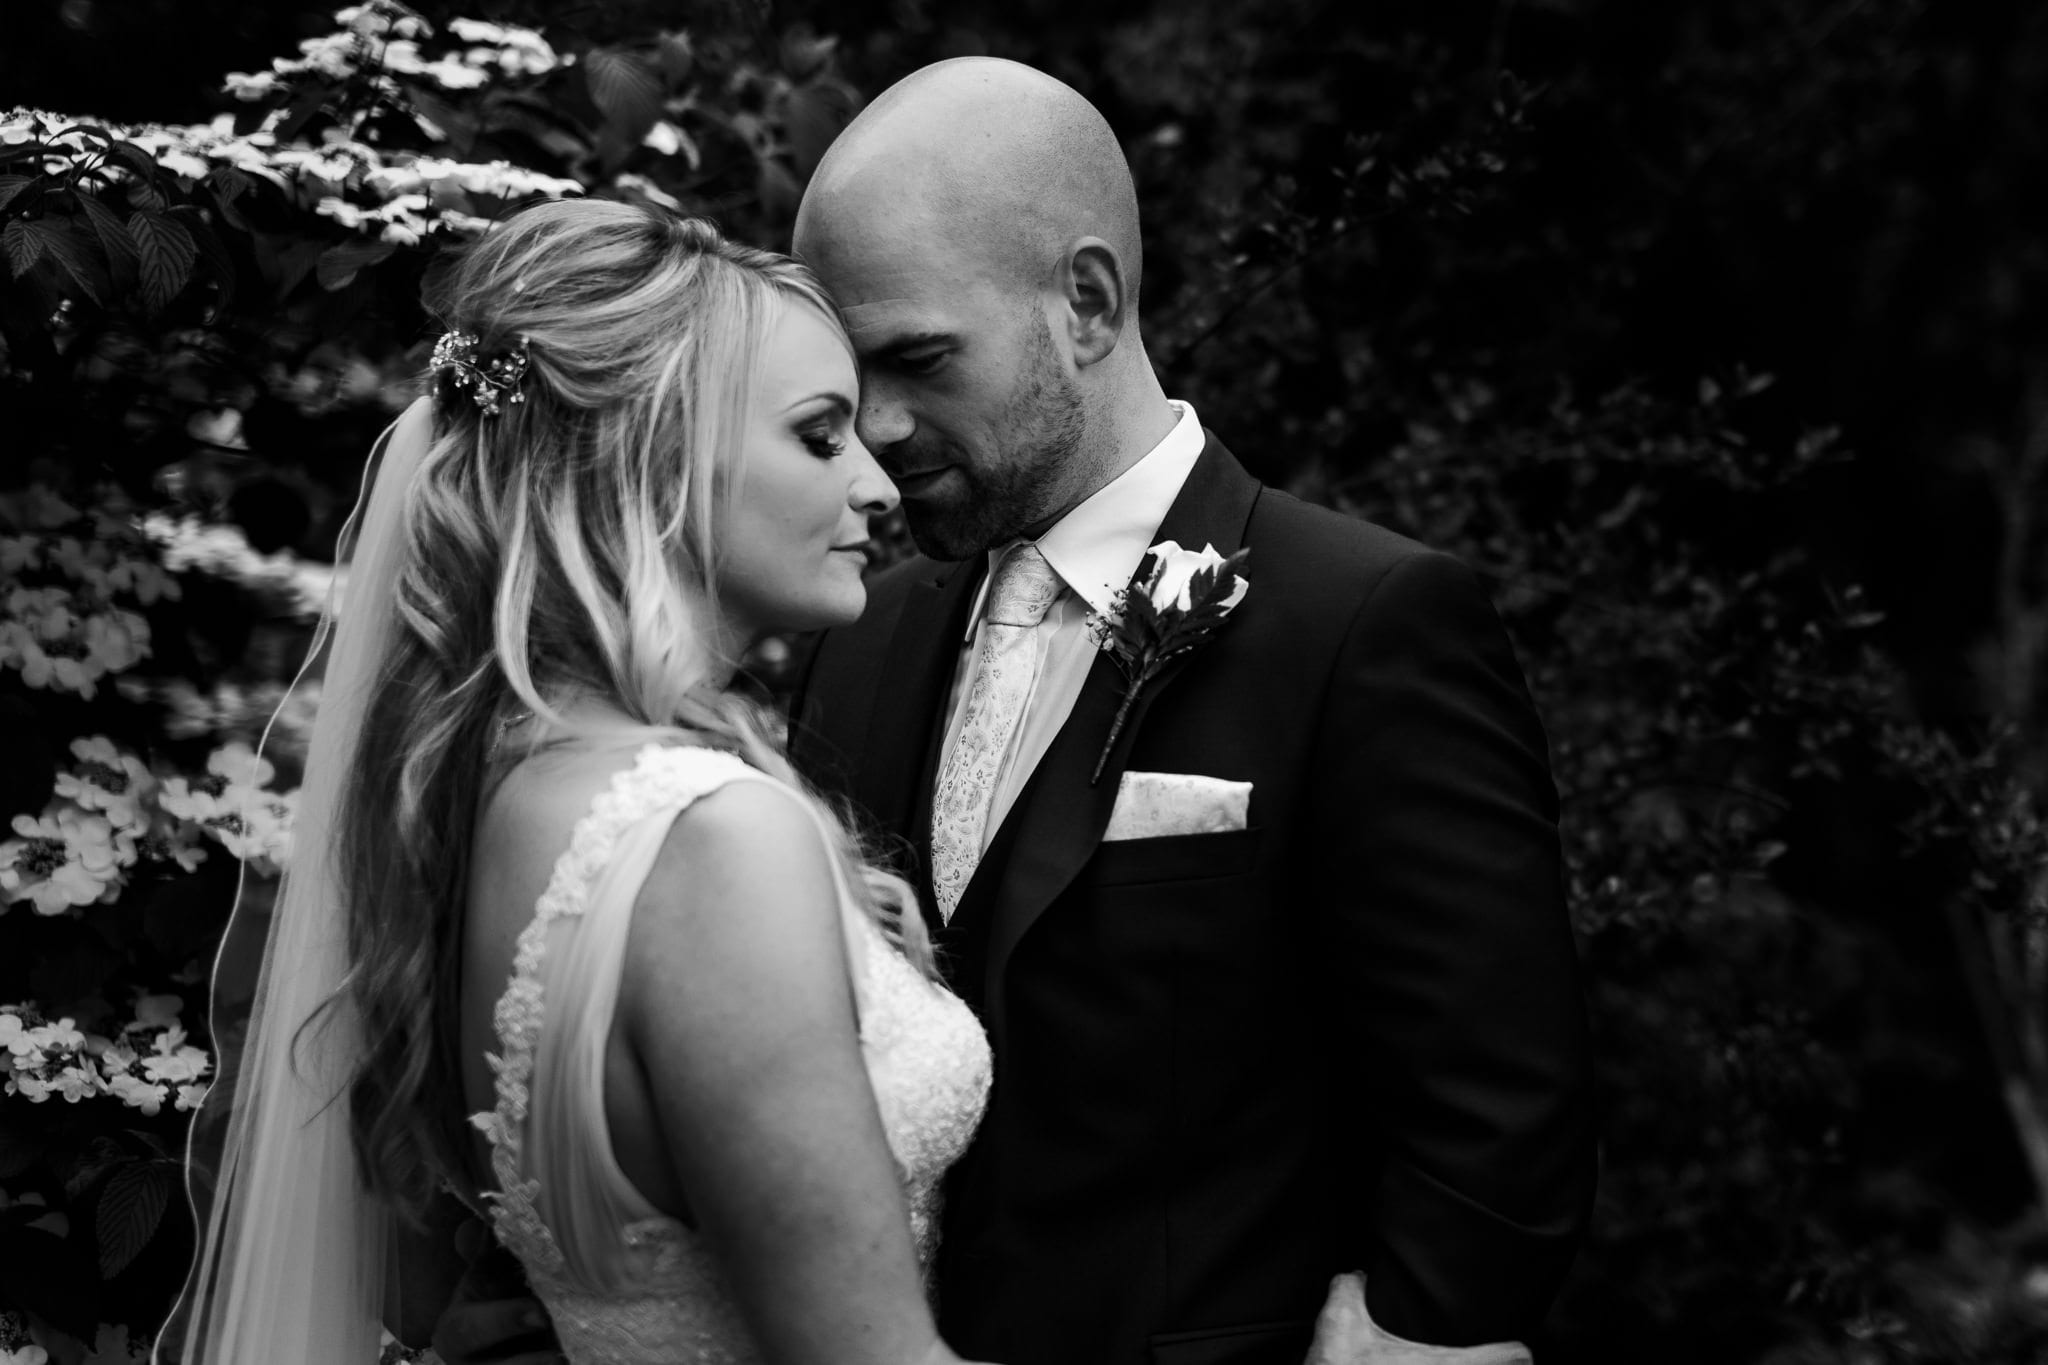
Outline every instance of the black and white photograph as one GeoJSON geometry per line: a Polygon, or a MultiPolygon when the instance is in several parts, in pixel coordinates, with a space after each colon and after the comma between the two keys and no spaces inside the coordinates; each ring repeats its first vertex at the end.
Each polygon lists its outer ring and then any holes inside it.
{"type": "Polygon", "coordinates": [[[1089,0],[7,0],[0,53],[0,1365],[2048,1365],[2048,93],[2048,9],[2014,0],[1089,0]]]}

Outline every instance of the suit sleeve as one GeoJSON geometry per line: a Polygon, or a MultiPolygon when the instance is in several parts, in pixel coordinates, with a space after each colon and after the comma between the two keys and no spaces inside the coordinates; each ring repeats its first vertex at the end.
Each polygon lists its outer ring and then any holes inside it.
{"type": "Polygon", "coordinates": [[[1311,805],[1318,957],[1328,971],[1336,1041],[1360,1086],[1349,1108],[1361,1157],[1375,1170],[1359,1252],[1372,1318],[1388,1331],[1415,1341],[1460,1346],[1527,1336],[1539,1324],[1581,1241],[1592,1203],[1596,1161],[1583,1000],[1563,892],[1557,804],[1544,735],[1504,630],[1476,576],[1449,556],[1417,553],[1389,568],[1351,624],[1325,706],[1311,805]]]}

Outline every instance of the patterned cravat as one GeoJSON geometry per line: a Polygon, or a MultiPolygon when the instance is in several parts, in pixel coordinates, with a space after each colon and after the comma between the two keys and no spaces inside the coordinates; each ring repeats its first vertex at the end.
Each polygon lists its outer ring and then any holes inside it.
{"type": "Polygon", "coordinates": [[[1039,666],[1033,632],[1065,586],[1036,546],[1022,543],[1003,557],[990,582],[975,665],[969,680],[962,724],[935,791],[932,825],[932,871],[935,896],[942,918],[949,922],[981,855],[988,816],[998,778],[1035,683],[1039,666]]]}

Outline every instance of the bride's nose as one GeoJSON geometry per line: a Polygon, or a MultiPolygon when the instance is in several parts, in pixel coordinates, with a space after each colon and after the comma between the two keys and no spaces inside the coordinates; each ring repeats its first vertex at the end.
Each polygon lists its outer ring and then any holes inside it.
{"type": "Polygon", "coordinates": [[[877,463],[863,440],[856,433],[851,439],[845,458],[854,463],[848,494],[849,505],[869,515],[875,515],[893,510],[900,503],[900,496],[895,486],[877,463]]]}

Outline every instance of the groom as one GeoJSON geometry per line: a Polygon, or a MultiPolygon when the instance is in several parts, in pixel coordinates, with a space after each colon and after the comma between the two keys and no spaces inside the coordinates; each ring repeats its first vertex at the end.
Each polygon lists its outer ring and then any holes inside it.
{"type": "Polygon", "coordinates": [[[1139,325],[1141,248],[1134,189],[1118,143],[1100,113],[1064,84],[1015,63],[965,58],[920,70],[876,99],[829,149],[800,206],[794,245],[840,301],[862,365],[861,436],[897,483],[920,557],[877,577],[861,622],[822,639],[792,726],[797,761],[912,850],[942,960],[992,1035],[996,1081],[985,1126],[949,1181],[936,1285],[944,1338],[962,1355],[1019,1365],[1300,1362],[1333,1274],[1361,1270],[1375,1333],[1468,1348],[1525,1336],[1539,1323],[1582,1237],[1595,1179],[1587,1054],[1544,737],[1509,645],[1474,574],[1406,539],[1263,488],[1153,375],[1139,325]],[[1125,678],[1089,629],[1156,543],[1247,554],[1245,597],[1210,637],[1145,685],[1112,743],[1125,678]]]}

